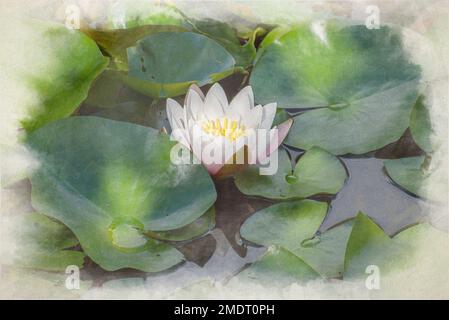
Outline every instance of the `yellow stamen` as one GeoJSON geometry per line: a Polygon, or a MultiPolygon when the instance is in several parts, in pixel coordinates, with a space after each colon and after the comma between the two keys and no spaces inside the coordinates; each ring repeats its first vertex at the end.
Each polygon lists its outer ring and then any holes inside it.
{"type": "Polygon", "coordinates": [[[232,120],[232,121],[227,118],[222,119],[218,119],[206,121],[203,123],[202,128],[204,132],[213,135],[218,136],[222,136],[232,141],[234,141],[238,138],[246,134],[246,129],[244,125],[239,123],[238,121],[232,120]]]}

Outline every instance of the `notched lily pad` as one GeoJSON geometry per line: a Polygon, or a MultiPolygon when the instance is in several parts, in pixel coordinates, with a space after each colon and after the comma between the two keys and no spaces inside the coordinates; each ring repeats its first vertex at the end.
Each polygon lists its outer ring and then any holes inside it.
{"type": "Polygon", "coordinates": [[[128,73],[124,78],[125,83],[134,89],[155,98],[162,97],[170,97],[184,94],[192,83],[196,83],[200,86],[217,81],[233,73],[235,65],[235,59],[220,44],[203,35],[190,32],[164,32],[151,35],[139,41],[136,46],[128,48],[128,61],[129,69],[128,73]]]}
{"type": "Polygon", "coordinates": [[[95,117],[75,117],[52,123],[30,135],[27,141],[29,147],[40,161],[42,165],[32,174],[32,202],[34,207],[61,221],[71,229],[78,238],[85,253],[106,270],[115,270],[128,267],[150,272],[154,272],[166,269],[183,260],[181,253],[168,244],[148,238],[143,245],[135,236],[131,241],[139,244],[132,248],[122,243],[130,243],[119,236],[117,244],[110,232],[120,226],[136,228],[141,231],[164,231],[178,229],[191,223],[200,217],[215,202],[216,194],[212,180],[203,167],[198,165],[173,165],[170,160],[170,151],[174,143],[169,141],[168,136],[153,129],[123,122],[119,122],[95,117]]]}
{"type": "Polygon", "coordinates": [[[275,41],[268,41],[254,68],[250,81],[254,89],[256,101],[262,104],[275,100],[281,108],[317,108],[305,112],[295,117],[295,121],[285,143],[301,149],[309,149],[315,145],[335,154],[362,154],[381,147],[398,139],[408,127],[411,109],[418,96],[418,81],[420,77],[420,68],[412,63],[402,47],[400,30],[384,26],[377,30],[371,30],[363,26],[352,26],[344,27],[333,23],[325,24],[315,24],[298,26],[288,32],[283,31],[274,37],[275,41]]]}
{"type": "Polygon", "coordinates": [[[281,199],[304,198],[317,194],[335,194],[341,189],[347,176],[345,168],[338,158],[327,152],[318,148],[312,148],[301,156],[293,170],[291,162],[286,151],[282,149],[279,150],[278,167],[276,174],[272,175],[260,175],[258,167],[254,166],[236,175],[235,182],[240,191],[247,195],[260,196],[273,199],[281,199]]]}

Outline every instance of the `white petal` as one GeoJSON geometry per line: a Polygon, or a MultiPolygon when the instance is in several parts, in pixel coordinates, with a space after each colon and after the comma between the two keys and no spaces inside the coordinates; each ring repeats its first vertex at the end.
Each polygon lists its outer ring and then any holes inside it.
{"type": "Polygon", "coordinates": [[[262,121],[263,111],[262,105],[258,105],[252,109],[243,117],[242,118],[242,122],[247,128],[251,128],[258,129],[262,121]]]}
{"type": "Polygon", "coordinates": [[[168,98],[166,103],[167,115],[169,122],[171,126],[172,130],[174,130],[178,128],[185,129],[184,111],[180,104],[176,101],[170,98],[168,98]]]}
{"type": "Polygon", "coordinates": [[[181,129],[177,129],[179,130],[172,131],[171,136],[171,140],[177,141],[182,144],[189,149],[191,148],[190,146],[190,142],[188,141],[188,137],[187,132],[181,129]]]}
{"type": "Polygon", "coordinates": [[[229,108],[229,112],[234,114],[238,114],[242,116],[243,118],[254,106],[254,97],[252,89],[250,86],[247,86],[241,90],[233,99],[230,104],[229,108]]]}
{"type": "Polygon", "coordinates": [[[273,123],[275,116],[277,107],[277,103],[272,103],[265,105],[263,108],[263,114],[260,129],[266,129],[266,130],[270,129],[273,123]]]}
{"type": "Polygon", "coordinates": [[[194,118],[192,119],[198,120],[199,114],[203,112],[204,104],[203,99],[199,93],[195,90],[191,89],[190,88],[186,97],[185,103],[187,119],[194,118]]]}
{"type": "Polygon", "coordinates": [[[185,98],[185,103],[183,104],[186,104],[188,97],[190,93],[190,92],[194,92],[198,94],[203,101],[205,97],[202,91],[198,85],[196,84],[192,84],[189,88],[185,98]]]}
{"type": "Polygon", "coordinates": [[[223,89],[219,84],[220,83],[215,83],[210,89],[207,94],[204,101],[204,111],[205,115],[210,119],[208,120],[214,120],[218,118],[223,117],[225,113],[225,111],[228,107],[228,103],[226,95],[223,89]]]}

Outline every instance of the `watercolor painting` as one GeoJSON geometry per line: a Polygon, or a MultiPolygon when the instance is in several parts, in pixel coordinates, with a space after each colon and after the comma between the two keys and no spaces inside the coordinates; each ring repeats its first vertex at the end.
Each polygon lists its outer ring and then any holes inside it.
{"type": "Polygon", "coordinates": [[[238,1],[63,0],[5,1],[0,6],[0,91],[1,151],[0,256],[0,298],[7,299],[449,299],[449,191],[448,158],[449,38],[447,34],[449,3],[445,1],[238,1]]]}

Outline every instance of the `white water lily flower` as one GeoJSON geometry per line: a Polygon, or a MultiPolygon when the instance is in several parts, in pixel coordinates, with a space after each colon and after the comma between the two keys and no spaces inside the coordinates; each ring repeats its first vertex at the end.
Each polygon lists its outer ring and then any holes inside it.
{"type": "Polygon", "coordinates": [[[278,127],[271,128],[276,113],[277,103],[270,103],[262,107],[261,105],[254,106],[254,96],[251,86],[244,87],[229,104],[223,88],[215,82],[205,97],[197,85],[192,85],[188,90],[183,107],[173,99],[167,99],[167,114],[172,130],[172,138],[176,140],[191,150],[196,157],[204,164],[211,175],[217,174],[220,169],[232,159],[236,153],[246,146],[250,163],[260,162],[276,150],[285,137],[292,124],[292,119],[288,120],[278,127]],[[210,150],[222,150],[214,161],[210,161],[205,155],[212,154],[210,150]],[[261,139],[260,132],[266,132],[266,139],[261,139]]]}

